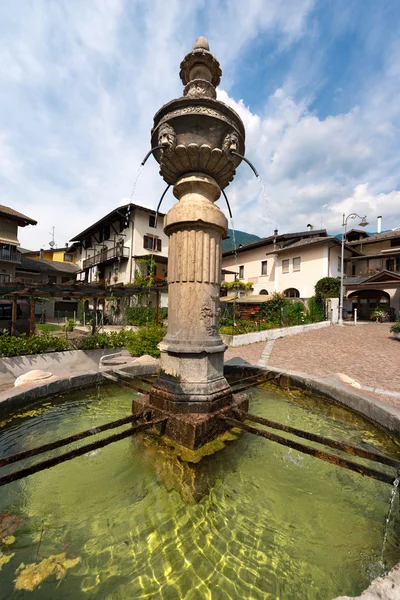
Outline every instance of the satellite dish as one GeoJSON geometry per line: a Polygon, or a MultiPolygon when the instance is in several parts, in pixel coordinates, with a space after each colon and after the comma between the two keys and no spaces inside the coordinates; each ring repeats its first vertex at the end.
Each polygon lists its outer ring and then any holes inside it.
{"type": "Polygon", "coordinates": [[[49,242],[49,246],[52,248],[54,248],[55,244],[56,245],[54,241],[55,240],[53,240],[49,242]]]}

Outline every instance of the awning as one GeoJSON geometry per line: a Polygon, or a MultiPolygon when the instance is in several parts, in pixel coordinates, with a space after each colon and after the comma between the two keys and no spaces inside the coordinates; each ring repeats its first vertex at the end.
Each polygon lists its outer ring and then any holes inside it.
{"type": "Polygon", "coordinates": [[[12,244],[13,245],[19,246],[20,244],[16,233],[9,231],[0,230],[0,243],[12,244]]]}

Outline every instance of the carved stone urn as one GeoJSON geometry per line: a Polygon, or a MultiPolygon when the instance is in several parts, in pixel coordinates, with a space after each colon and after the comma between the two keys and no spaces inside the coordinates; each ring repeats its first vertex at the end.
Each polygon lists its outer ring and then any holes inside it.
{"type": "Polygon", "coordinates": [[[226,217],[215,203],[221,192],[233,178],[241,159],[231,152],[245,153],[245,135],[243,123],[235,111],[216,99],[216,86],[220,83],[221,72],[218,60],[210,53],[207,39],[200,37],[195,43],[193,50],[182,60],[180,76],[184,86],[184,96],[165,105],[155,114],[151,140],[154,155],[160,166],[160,173],[165,181],[173,186],[173,192],[178,201],[167,214],[164,223],[164,231],[169,236],[168,277],[168,332],[161,345],[161,372],[150,392],[148,408],[168,414],[166,435],[186,446],[196,448],[217,435],[227,426],[215,416],[222,409],[235,408],[238,402],[246,409],[246,400],[233,397],[230,387],[223,374],[224,345],[218,332],[220,310],[219,303],[221,276],[222,240],[227,235],[228,225],[226,217]]]}

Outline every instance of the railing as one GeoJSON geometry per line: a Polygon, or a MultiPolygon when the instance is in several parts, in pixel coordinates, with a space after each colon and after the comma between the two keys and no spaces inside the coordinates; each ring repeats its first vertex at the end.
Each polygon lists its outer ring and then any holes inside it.
{"type": "Polygon", "coordinates": [[[111,248],[102,250],[102,251],[88,258],[83,261],[83,269],[89,268],[94,266],[97,264],[120,259],[124,259],[129,258],[129,248],[121,246],[116,246],[111,248]]]}
{"type": "Polygon", "coordinates": [[[5,261],[20,263],[21,261],[21,254],[18,252],[14,252],[7,249],[0,249],[0,260],[5,261]]]}

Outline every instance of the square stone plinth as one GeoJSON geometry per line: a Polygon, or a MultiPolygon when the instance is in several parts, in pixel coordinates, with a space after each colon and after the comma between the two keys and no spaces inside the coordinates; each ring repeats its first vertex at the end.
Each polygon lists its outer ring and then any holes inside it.
{"type": "Polygon", "coordinates": [[[133,414],[145,411],[151,412],[151,418],[161,418],[166,417],[168,420],[165,425],[158,426],[157,431],[173,441],[187,448],[194,450],[211,441],[232,427],[219,417],[223,415],[238,418],[234,413],[235,408],[247,412],[248,408],[248,398],[241,395],[232,395],[229,403],[225,403],[225,406],[214,411],[200,414],[196,413],[176,413],[160,409],[152,404],[149,396],[145,396],[133,399],[132,408],[133,414]]]}

